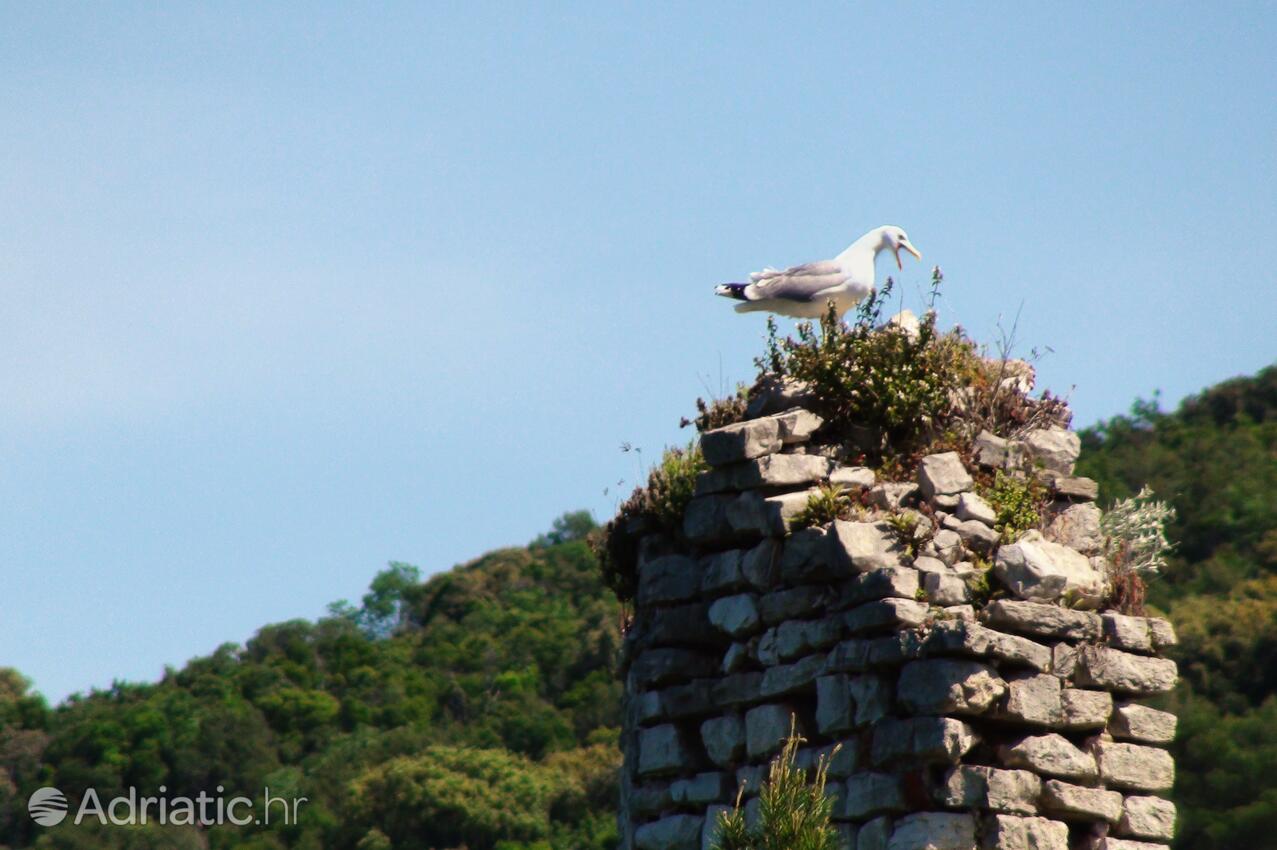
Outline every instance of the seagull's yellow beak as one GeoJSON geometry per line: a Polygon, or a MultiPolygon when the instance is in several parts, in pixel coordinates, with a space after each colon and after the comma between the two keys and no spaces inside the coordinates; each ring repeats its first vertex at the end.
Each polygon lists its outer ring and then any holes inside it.
{"type": "Polygon", "coordinates": [[[901,247],[910,252],[916,259],[921,260],[922,256],[920,252],[909,243],[904,243],[901,247]]]}

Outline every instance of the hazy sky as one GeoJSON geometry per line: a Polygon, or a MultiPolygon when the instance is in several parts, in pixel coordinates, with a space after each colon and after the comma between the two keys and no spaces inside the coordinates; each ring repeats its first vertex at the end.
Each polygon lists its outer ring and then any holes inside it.
{"type": "Polygon", "coordinates": [[[736,315],[710,288],[761,267],[828,257],[877,224],[902,224],[925,255],[901,276],[909,307],[936,262],[948,276],[941,317],[987,339],[1021,307],[1021,349],[1050,346],[1040,383],[1071,394],[1080,425],[1117,413],[1160,387],[1167,402],[1277,357],[1277,4],[773,4],[414,4],[344,8],[313,4],[5,4],[0,17],[0,663],[19,667],[52,699],[118,679],[145,680],[275,620],[320,616],[330,600],[359,597],[373,574],[393,558],[436,572],[500,545],[525,543],[566,509],[589,507],[602,519],[664,444],[687,439],[676,425],[696,397],[749,377],[764,318],[736,315]]]}

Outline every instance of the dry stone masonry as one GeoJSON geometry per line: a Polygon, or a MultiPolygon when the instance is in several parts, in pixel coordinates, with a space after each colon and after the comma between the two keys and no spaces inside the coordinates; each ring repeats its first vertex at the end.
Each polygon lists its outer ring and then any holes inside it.
{"type": "Polygon", "coordinates": [[[1095,483],[1072,475],[1079,438],[1061,427],[1031,432],[1013,440],[981,433],[968,464],[954,451],[924,457],[911,481],[881,481],[867,468],[842,465],[812,441],[823,423],[816,414],[797,408],[707,432],[700,443],[710,469],[700,476],[679,537],[653,531],[641,538],[634,622],[626,637],[622,847],[634,850],[699,850],[710,847],[718,813],[730,807],[743,787],[747,817],[757,817],[756,795],[767,767],[795,723],[807,742],[799,760],[809,767],[822,755],[831,757],[829,788],[842,847],[858,850],[1154,850],[1167,846],[1175,826],[1175,807],[1165,799],[1175,775],[1166,746],[1175,734],[1175,716],[1140,704],[1176,685],[1176,665],[1160,655],[1176,638],[1169,622],[1101,610],[1106,580],[1095,483]],[[1041,528],[1004,543],[995,527],[995,509],[977,493],[973,473],[1027,464],[1046,480],[1053,498],[1041,528]],[[819,484],[840,484],[864,505],[856,519],[796,530],[791,525],[819,484]]]}

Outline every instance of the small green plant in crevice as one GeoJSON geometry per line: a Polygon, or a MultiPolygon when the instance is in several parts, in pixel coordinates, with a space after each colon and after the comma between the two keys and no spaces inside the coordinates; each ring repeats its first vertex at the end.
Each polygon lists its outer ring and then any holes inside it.
{"type": "Polygon", "coordinates": [[[711,398],[708,402],[699,396],[696,400],[697,415],[690,419],[685,417],[680,420],[680,427],[695,426],[698,432],[703,432],[744,421],[749,399],[749,389],[743,384],[739,384],[734,394],[721,398],[711,398]]]}
{"type": "Polygon", "coordinates": [[[742,799],[746,789],[742,786],[738,793],[734,809],[720,814],[717,824],[717,836],[711,846],[716,850],[833,850],[837,845],[837,834],[831,823],[833,798],[825,793],[829,764],[834,752],[820,757],[813,771],[796,767],[797,748],[804,742],[791,719],[791,731],[780,753],[770,764],[767,778],[759,792],[759,817],[756,826],[747,825],[742,799]]]}
{"type": "Polygon", "coordinates": [[[1042,520],[1042,511],[1047,499],[1046,487],[1033,475],[1017,476],[998,469],[991,485],[985,488],[981,494],[995,511],[995,528],[1000,534],[1004,542],[1013,542],[1022,532],[1038,527],[1042,520]]]}
{"type": "Polygon", "coordinates": [[[809,527],[821,525],[840,519],[850,518],[855,510],[855,504],[844,487],[833,484],[821,484],[817,490],[809,495],[806,505],[790,522],[790,529],[794,531],[809,527]]]}
{"type": "Polygon", "coordinates": [[[974,572],[965,578],[966,583],[974,606],[981,607],[987,605],[993,597],[994,589],[990,582],[992,563],[986,559],[978,557],[973,562],[974,572]]]}
{"type": "Polygon", "coordinates": [[[681,534],[683,513],[694,494],[696,477],[708,467],[697,443],[691,443],[685,448],[667,448],[658,464],[650,470],[646,486],[637,488],[620,507],[616,516],[602,527],[591,540],[605,584],[624,602],[632,599],[637,589],[637,544],[645,526],[655,526],[677,537],[681,534]]]}
{"type": "Polygon", "coordinates": [[[910,558],[915,557],[924,538],[920,533],[923,517],[918,512],[910,510],[903,510],[889,514],[883,519],[892,530],[898,542],[910,558]]]}
{"type": "Polygon", "coordinates": [[[1166,565],[1166,557],[1173,547],[1166,537],[1165,526],[1174,520],[1175,510],[1168,504],[1154,499],[1152,490],[1145,485],[1136,496],[1116,502],[1101,518],[1101,529],[1104,535],[1106,557],[1109,563],[1108,579],[1110,603],[1124,614],[1143,614],[1147,579],[1157,575],[1166,565]]]}

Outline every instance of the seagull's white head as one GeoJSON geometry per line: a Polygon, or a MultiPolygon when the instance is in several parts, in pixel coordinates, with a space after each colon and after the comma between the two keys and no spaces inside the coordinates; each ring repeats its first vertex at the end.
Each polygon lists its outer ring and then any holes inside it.
{"type": "Polygon", "coordinates": [[[902,262],[900,258],[900,251],[904,250],[910,253],[917,259],[921,260],[921,253],[915,248],[902,228],[895,226],[886,226],[881,228],[882,234],[881,248],[886,248],[891,250],[897,263],[898,269],[902,269],[902,262]]]}

